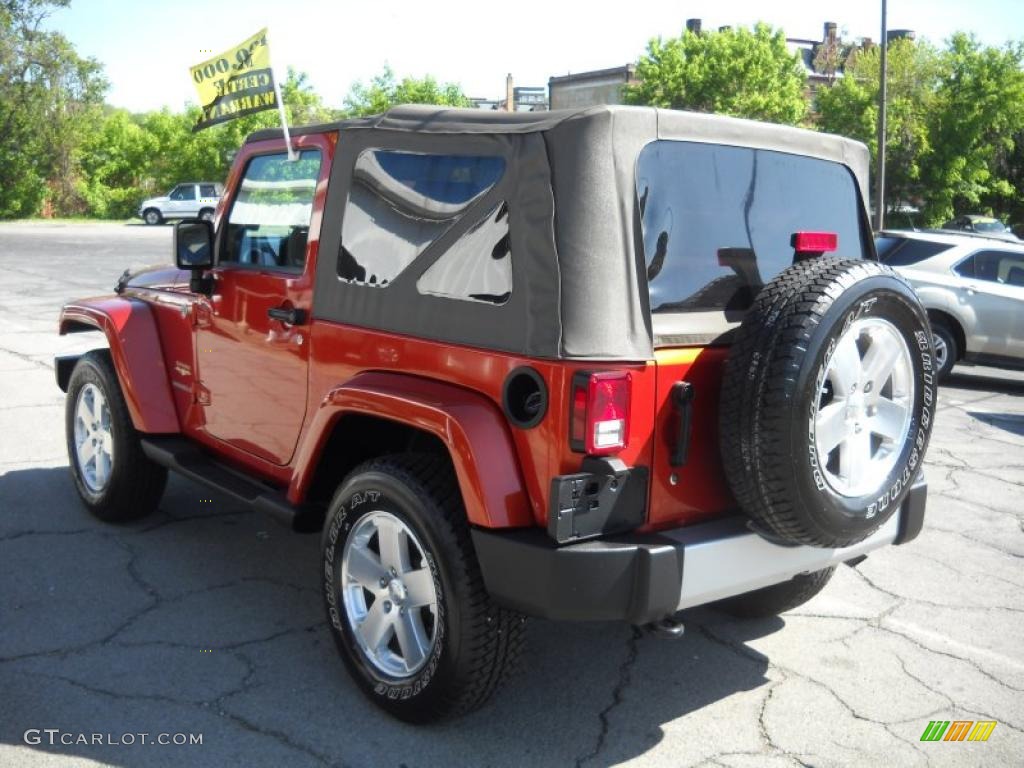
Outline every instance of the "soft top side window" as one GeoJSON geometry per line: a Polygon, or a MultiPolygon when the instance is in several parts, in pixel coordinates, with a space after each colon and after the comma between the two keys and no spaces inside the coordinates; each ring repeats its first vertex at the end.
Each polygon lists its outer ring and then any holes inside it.
{"type": "Polygon", "coordinates": [[[344,216],[338,266],[338,277],[354,283],[382,287],[393,280],[461,217],[470,206],[496,185],[504,173],[505,161],[502,156],[485,155],[432,154],[368,148],[360,153],[356,161],[344,216]]]}
{"type": "Polygon", "coordinates": [[[423,273],[417,282],[417,290],[422,294],[501,305],[507,302],[511,296],[513,280],[509,225],[509,212],[507,203],[503,202],[474,224],[423,273]]]}

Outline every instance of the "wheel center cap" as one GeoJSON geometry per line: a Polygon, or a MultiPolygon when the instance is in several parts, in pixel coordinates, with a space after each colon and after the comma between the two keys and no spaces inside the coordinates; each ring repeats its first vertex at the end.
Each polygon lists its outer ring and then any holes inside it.
{"type": "Polygon", "coordinates": [[[855,392],[849,396],[847,400],[845,416],[848,421],[860,421],[864,417],[867,404],[867,399],[862,392],[855,392]]]}
{"type": "Polygon", "coordinates": [[[400,603],[406,599],[407,595],[406,589],[400,579],[394,578],[388,583],[388,589],[389,595],[393,602],[400,603]]]}

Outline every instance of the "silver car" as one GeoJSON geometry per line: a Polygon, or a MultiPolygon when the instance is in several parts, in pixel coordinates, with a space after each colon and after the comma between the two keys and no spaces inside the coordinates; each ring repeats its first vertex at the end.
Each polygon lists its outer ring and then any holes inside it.
{"type": "Polygon", "coordinates": [[[156,225],[166,220],[192,218],[212,220],[223,189],[221,183],[207,182],[186,182],[176,185],[167,195],[145,200],[139,205],[138,214],[147,224],[156,225]]]}
{"type": "Polygon", "coordinates": [[[957,361],[1013,368],[1024,368],[1024,242],[1017,244],[975,235],[929,232],[887,230],[877,234],[875,241],[880,260],[899,271],[913,284],[931,320],[940,377],[947,375],[957,361]]]}

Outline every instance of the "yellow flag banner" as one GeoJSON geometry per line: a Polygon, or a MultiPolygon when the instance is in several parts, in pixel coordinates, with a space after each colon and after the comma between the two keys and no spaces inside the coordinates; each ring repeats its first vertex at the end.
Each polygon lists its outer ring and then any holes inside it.
{"type": "Polygon", "coordinates": [[[219,55],[190,68],[190,72],[198,94],[202,113],[198,122],[193,128],[193,132],[242,116],[277,107],[266,28],[241,43],[219,55]]]}

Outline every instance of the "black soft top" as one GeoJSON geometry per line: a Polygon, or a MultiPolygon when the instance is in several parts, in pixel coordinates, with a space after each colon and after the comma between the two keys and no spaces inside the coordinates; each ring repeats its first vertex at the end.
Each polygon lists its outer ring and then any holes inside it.
{"type": "MultiPolygon", "coordinates": [[[[341,285],[326,258],[318,271],[313,313],[326,319],[405,332],[415,329],[431,337],[458,343],[483,344],[536,357],[644,361],[653,357],[653,341],[635,187],[635,162],[644,145],[662,139],[733,145],[809,156],[845,164],[856,178],[863,200],[868,200],[868,150],[862,143],[810,130],[712,115],[643,107],[605,106],[542,112],[507,112],[400,105],[380,115],[292,129],[294,135],[337,131],[341,133],[324,219],[321,253],[337,252],[354,153],[368,147],[406,145],[416,151],[478,150],[490,144],[517,166],[515,190],[501,190],[519,212],[511,249],[519,261],[512,301],[503,308],[466,307],[467,303],[449,301],[443,312],[416,295],[412,273],[406,288],[396,280],[388,290],[392,300],[385,305],[357,286],[341,285]]],[[[283,138],[277,129],[253,133],[247,141],[283,138]]]]}

